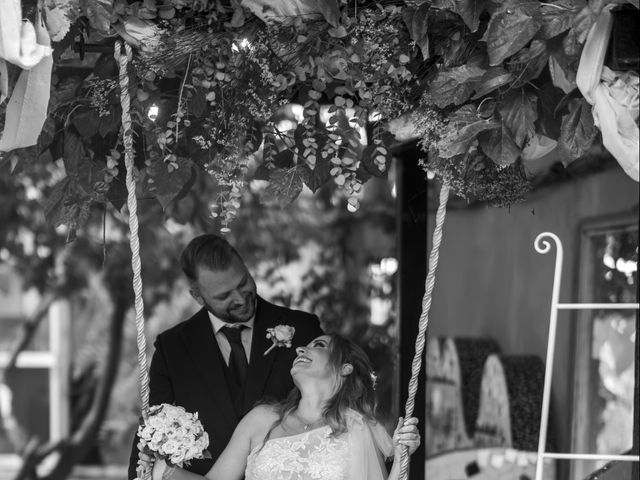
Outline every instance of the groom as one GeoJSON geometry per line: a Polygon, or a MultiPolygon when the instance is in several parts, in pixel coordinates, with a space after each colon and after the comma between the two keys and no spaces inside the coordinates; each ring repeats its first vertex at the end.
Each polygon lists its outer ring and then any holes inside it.
{"type": "MultiPolygon", "coordinates": [[[[202,475],[208,471],[226,446],[239,420],[261,398],[283,399],[293,387],[290,370],[297,346],[304,345],[323,333],[315,315],[274,305],[257,296],[255,282],[238,253],[224,238],[211,234],[195,237],[182,252],[181,266],[189,282],[191,295],[203,308],[190,318],[158,335],[150,367],[150,405],[165,403],[183,406],[188,412],[196,412],[209,436],[209,450],[212,460],[194,460],[188,469],[202,475]],[[279,327],[278,332],[287,332],[289,326],[295,328],[291,347],[277,346],[264,355],[274,343],[267,335],[267,329],[279,327]]],[[[129,467],[129,480],[136,478],[137,436],[134,441],[129,467]]]]}

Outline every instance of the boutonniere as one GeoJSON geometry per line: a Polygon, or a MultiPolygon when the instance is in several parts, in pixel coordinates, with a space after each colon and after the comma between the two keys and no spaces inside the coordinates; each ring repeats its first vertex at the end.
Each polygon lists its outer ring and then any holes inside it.
{"type": "Polygon", "coordinates": [[[264,354],[265,356],[272,350],[276,347],[282,347],[291,348],[292,344],[292,340],[295,333],[295,328],[291,326],[287,325],[278,325],[275,327],[267,329],[266,338],[271,339],[273,343],[270,348],[265,351],[264,354]]]}

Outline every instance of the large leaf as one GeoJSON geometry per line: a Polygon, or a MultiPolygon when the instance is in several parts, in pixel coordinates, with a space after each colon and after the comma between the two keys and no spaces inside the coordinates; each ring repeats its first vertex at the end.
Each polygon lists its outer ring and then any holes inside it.
{"type": "Polygon", "coordinates": [[[512,88],[517,88],[527,84],[532,80],[537,79],[547,64],[549,55],[545,41],[534,39],[529,46],[514,54],[508,61],[507,69],[516,77],[514,81],[511,85],[512,88]]]}
{"type": "Polygon", "coordinates": [[[48,223],[56,227],[62,225],[66,225],[72,230],[79,228],[85,224],[89,217],[91,202],[91,198],[85,195],[80,195],[76,187],[76,181],[74,177],[68,176],[53,187],[45,206],[45,215],[48,223]]]}
{"type": "Polygon", "coordinates": [[[63,159],[66,171],[69,176],[74,175],[77,173],[80,163],[86,160],[86,149],[82,137],[81,137],[71,129],[67,129],[64,134],[63,159]]]}
{"type": "Polygon", "coordinates": [[[429,59],[429,53],[428,22],[429,4],[425,2],[417,8],[413,7],[405,7],[403,10],[403,19],[408,29],[410,35],[412,39],[421,50],[424,59],[429,59]]]}
{"type": "Polygon", "coordinates": [[[318,155],[315,166],[313,170],[307,164],[302,164],[297,167],[303,170],[307,170],[306,173],[302,172],[300,176],[311,191],[314,193],[332,178],[330,172],[331,168],[331,164],[328,158],[324,158],[320,155],[318,155]]]}
{"type": "Polygon", "coordinates": [[[497,129],[482,132],[478,135],[480,146],[486,155],[498,165],[503,166],[507,166],[516,161],[521,154],[521,151],[514,141],[508,128],[502,121],[497,129]]]}
{"type": "Polygon", "coordinates": [[[556,36],[570,29],[576,13],[582,9],[587,3],[583,0],[558,0],[558,1],[541,4],[541,31],[544,37],[548,39],[556,36]]]}
{"type": "Polygon", "coordinates": [[[563,92],[548,81],[537,90],[538,98],[538,115],[539,119],[538,124],[539,128],[538,132],[553,139],[557,139],[560,134],[561,118],[556,115],[556,107],[563,97],[563,92]]]}
{"type": "Polygon", "coordinates": [[[487,8],[488,0],[455,0],[455,10],[461,17],[470,30],[473,32],[477,31],[479,26],[479,21],[481,13],[487,8]]]}
{"type": "Polygon", "coordinates": [[[317,7],[320,11],[327,22],[333,27],[338,27],[339,23],[340,15],[340,10],[338,0],[316,0],[317,7]]]}
{"type": "Polygon", "coordinates": [[[185,185],[191,179],[192,173],[190,162],[186,159],[178,156],[174,162],[178,164],[178,168],[170,167],[170,164],[162,161],[155,161],[148,170],[150,178],[152,181],[152,192],[156,197],[164,210],[170,202],[177,198],[185,185]]]}
{"type": "Polygon", "coordinates": [[[86,13],[89,20],[90,25],[97,31],[105,34],[109,33],[111,23],[110,22],[111,16],[113,12],[113,1],[109,0],[84,0],[86,13]]]}
{"type": "Polygon", "coordinates": [[[562,153],[568,157],[562,161],[568,163],[581,157],[589,150],[597,134],[597,130],[594,124],[590,105],[582,98],[578,99],[573,99],[569,104],[569,113],[563,116],[560,136],[558,140],[558,147],[562,153]]]}
{"type": "Polygon", "coordinates": [[[110,106],[109,110],[109,114],[99,117],[98,128],[98,134],[103,138],[107,137],[110,134],[116,133],[119,131],[121,123],[121,118],[119,109],[110,106]]]}
{"type": "Polygon", "coordinates": [[[438,155],[442,158],[450,158],[467,152],[471,144],[480,132],[496,128],[498,125],[496,121],[492,119],[484,119],[477,114],[474,106],[470,105],[466,105],[453,114],[449,122],[445,128],[443,134],[437,144],[438,155]]]}
{"type": "MultiPolygon", "coordinates": [[[[557,145],[557,141],[543,135],[535,134],[529,141],[523,149],[522,152],[522,160],[528,162],[533,162],[543,157],[553,151],[557,145]]],[[[531,168],[530,164],[528,168],[531,168]]]]}
{"type": "Polygon", "coordinates": [[[525,12],[523,8],[505,8],[492,16],[488,26],[487,35],[487,47],[490,61],[490,65],[494,66],[499,64],[525,46],[534,36],[540,28],[540,24],[536,19],[525,12]]]}
{"type": "Polygon", "coordinates": [[[72,122],[81,136],[88,140],[98,132],[98,126],[100,119],[98,113],[95,109],[85,108],[76,112],[73,117],[72,122]]]}
{"type": "Polygon", "coordinates": [[[512,92],[503,100],[499,110],[504,122],[513,135],[513,139],[519,147],[523,147],[525,143],[535,132],[535,122],[537,119],[537,96],[533,93],[520,89],[512,92]]]}
{"type": "Polygon", "coordinates": [[[70,189],[71,181],[71,177],[66,177],[55,185],[48,196],[44,209],[45,216],[50,224],[56,227],[62,224],[60,220],[68,190],[70,189]]]}
{"type": "Polygon", "coordinates": [[[451,104],[459,105],[467,101],[470,97],[474,89],[477,82],[481,80],[485,72],[485,69],[472,65],[463,65],[455,68],[441,70],[438,74],[432,81],[430,87],[430,93],[433,101],[438,107],[443,108],[451,104]]]}
{"type": "Polygon", "coordinates": [[[491,67],[485,72],[475,88],[475,93],[472,98],[477,99],[486,95],[496,89],[507,84],[513,80],[513,75],[499,66],[491,67]]]}
{"type": "Polygon", "coordinates": [[[305,181],[309,172],[308,168],[295,166],[288,169],[275,169],[271,174],[269,184],[265,190],[263,200],[267,203],[276,203],[283,207],[294,201],[298,196],[302,190],[305,181]]]}

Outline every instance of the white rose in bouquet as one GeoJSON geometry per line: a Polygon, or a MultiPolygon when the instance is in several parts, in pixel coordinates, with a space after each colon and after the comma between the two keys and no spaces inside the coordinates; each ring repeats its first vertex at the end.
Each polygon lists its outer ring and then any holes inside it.
{"type": "MultiPolygon", "coordinates": [[[[194,459],[212,458],[207,450],[209,443],[208,435],[204,430],[197,413],[187,412],[183,407],[166,404],[151,406],[146,422],[138,427],[138,434],[140,441],[139,448],[144,452],[166,461],[167,464],[181,467],[194,459]]],[[[138,465],[138,476],[143,478],[143,466],[138,465]]]]}

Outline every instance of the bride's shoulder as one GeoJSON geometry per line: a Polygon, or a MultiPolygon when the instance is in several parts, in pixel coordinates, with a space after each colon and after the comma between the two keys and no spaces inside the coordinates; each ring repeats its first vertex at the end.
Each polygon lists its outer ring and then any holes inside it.
{"type": "Polygon", "coordinates": [[[275,405],[263,404],[255,407],[244,417],[243,421],[250,423],[257,426],[261,426],[267,424],[271,426],[272,423],[280,417],[278,413],[275,405]]]}

